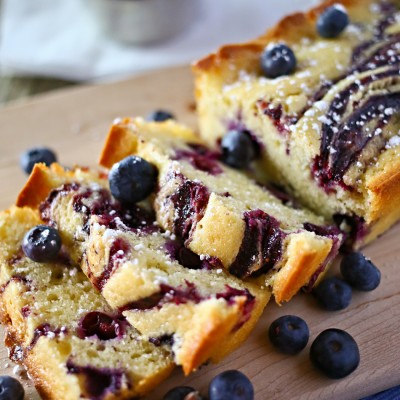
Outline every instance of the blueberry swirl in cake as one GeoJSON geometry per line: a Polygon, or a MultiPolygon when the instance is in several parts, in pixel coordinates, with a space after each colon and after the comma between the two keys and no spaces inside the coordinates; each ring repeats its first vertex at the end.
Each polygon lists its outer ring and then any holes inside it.
{"type": "Polygon", "coordinates": [[[152,124],[137,118],[121,121],[112,127],[101,156],[101,163],[108,167],[132,154],[139,156],[156,166],[158,170],[158,187],[154,201],[157,219],[161,227],[172,232],[182,240],[185,246],[199,256],[217,259],[230,273],[243,279],[250,277],[261,277],[266,285],[271,286],[277,302],[287,301],[303,286],[311,287],[337,253],[344,235],[337,228],[326,224],[324,219],[305,209],[291,207],[287,200],[282,200],[276,192],[260,186],[241,172],[227,166],[221,160],[222,155],[205,148],[191,130],[172,121],[152,124]]]}

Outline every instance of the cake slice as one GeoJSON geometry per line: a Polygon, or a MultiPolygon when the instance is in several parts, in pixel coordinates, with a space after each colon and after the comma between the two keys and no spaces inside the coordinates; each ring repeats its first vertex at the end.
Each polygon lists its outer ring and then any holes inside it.
{"type": "Polygon", "coordinates": [[[21,247],[24,236],[32,227],[42,223],[37,212],[27,208],[13,208],[0,213],[0,301],[1,319],[6,329],[6,341],[11,359],[24,365],[42,397],[46,399],[63,400],[94,399],[98,400],[131,399],[143,395],[168,376],[175,366],[167,347],[160,347],[139,338],[137,331],[129,325],[123,316],[113,311],[92,287],[88,279],[69,259],[64,250],[55,261],[50,263],[37,263],[26,257],[21,247]]]}
{"type": "Polygon", "coordinates": [[[256,281],[244,282],[230,275],[213,259],[200,257],[185,248],[180,240],[170,233],[162,231],[157,224],[152,211],[146,203],[130,206],[122,205],[111,196],[105,173],[77,168],[71,171],[65,171],[54,163],[51,169],[41,165],[36,165],[17,203],[39,209],[44,222],[57,228],[74,261],[80,263],[84,272],[114,310],[121,313],[146,339],[158,346],[165,345],[172,349],[175,363],[181,365],[186,375],[208,360],[218,361],[245,340],[259,318],[270,297],[270,290],[256,281]]]}
{"type": "Polygon", "coordinates": [[[335,38],[324,39],[317,31],[316,24],[331,11],[333,2],[328,1],[306,13],[298,13],[285,18],[264,35],[248,43],[225,46],[194,64],[196,93],[201,137],[213,148],[219,148],[222,139],[230,130],[237,130],[251,137],[260,150],[256,171],[283,186],[299,201],[347,231],[351,244],[358,247],[374,239],[399,219],[400,210],[397,206],[400,200],[399,130],[400,88],[400,3],[396,1],[366,0],[341,0],[334,6],[336,14],[348,14],[350,25],[335,38]],[[273,78],[268,78],[261,62],[267,51],[283,43],[292,50],[298,63],[293,72],[273,78]]]}
{"type": "Polygon", "coordinates": [[[266,285],[271,286],[277,303],[287,301],[303,286],[311,287],[337,253],[343,237],[337,228],[326,225],[324,219],[304,209],[294,208],[267,189],[258,185],[243,174],[220,163],[220,154],[205,148],[191,130],[170,120],[162,123],[150,123],[138,118],[119,122],[112,127],[99,162],[108,168],[128,155],[134,154],[143,158],[158,168],[158,190],[155,197],[157,220],[164,229],[172,232],[182,239],[186,247],[200,256],[213,259],[234,275],[243,279],[256,276],[262,276],[266,285]]]}

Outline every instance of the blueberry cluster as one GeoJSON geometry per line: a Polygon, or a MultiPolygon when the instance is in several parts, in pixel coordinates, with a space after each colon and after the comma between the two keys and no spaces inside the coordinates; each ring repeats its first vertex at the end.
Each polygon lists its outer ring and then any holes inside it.
{"type": "Polygon", "coordinates": [[[381,274],[378,268],[360,252],[354,252],[344,256],[341,262],[340,269],[344,280],[336,277],[331,277],[324,280],[312,291],[319,302],[324,309],[331,311],[341,310],[349,306],[352,296],[352,288],[361,291],[372,291],[380,284],[381,274]]]}
{"type": "MultiPolygon", "coordinates": [[[[242,372],[235,370],[230,370],[222,373],[213,378],[209,385],[208,396],[208,400],[254,400],[254,389],[252,383],[242,372]]],[[[163,400],[205,400],[205,397],[201,396],[193,387],[182,386],[171,389],[163,398],[163,400]]]]}
{"type": "MultiPolygon", "coordinates": [[[[282,76],[289,75],[295,71],[297,64],[297,59],[292,49],[287,45],[283,43],[279,43],[277,44],[271,44],[265,48],[260,57],[260,67],[265,77],[273,79],[282,76]]],[[[349,18],[345,8],[341,5],[334,5],[327,8],[317,17],[316,29],[319,35],[324,38],[333,38],[337,37],[342,33],[349,23],[349,18]]]]}
{"type": "MultiPolygon", "coordinates": [[[[310,350],[310,359],[317,369],[321,371],[327,376],[333,379],[343,378],[353,372],[358,366],[360,359],[359,349],[355,341],[349,333],[339,329],[327,329],[318,335],[312,344],[310,350]]],[[[272,322],[269,329],[269,337],[271,342],[277,349],[286,354],[296,354],[306,347],[309,339],[309,329],[307,324],[302,318],[291,315],[285,315],[272,322]]]]}
{"type": "MultiPolygon", "coordinates": [[[[374,289],[379,285],[381,274],[374,264],[359,252],[354,252],[343,257],[340,267],[344,280],[334,277],[325,279],[314,290],[314,294],[324,309],[332,311],[340,310],[347,307],[350,303],[352,295],[352,288],[364,291],[369,291],[374,289]]],[[[320,333],[313,342],[310,349],[310,359],[313,365],[328,377],[334,379],[340,379],[350,374],[358,367],[360,360],[360,353],[356,342],[350,334],[340,329],[330,328],[320,333]]],[[[279,318],[272,322],[269,329],[269,338],[272,344],[280,351],[286,354],[296,354],[306,347],[310,335],[307,323],[299,316],[287,315],[279,318]]]]}

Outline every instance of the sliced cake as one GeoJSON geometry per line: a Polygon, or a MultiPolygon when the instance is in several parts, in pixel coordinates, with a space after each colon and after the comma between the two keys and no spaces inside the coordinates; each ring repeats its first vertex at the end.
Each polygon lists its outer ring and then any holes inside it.
{"type": "Polygon", "coordinates": [[[295,198],[347,231],[355,247],[369,242],[390,227],[400,216],[400,209],[396,206],[400,200],[399,147],[400,69],[400,5],[399,1],[363,0],[343,0],[335,3],[328,1],[305,14],[299,13],[287,17],[264,35],[248,43],[225,46],[194,64],[196,91],[201,137],[212,147],[219,148],[230,131],[238,131],[251,139],[258,149],[257,171],[285,187],[295,198]]]}
{"type": "Polygon", "coordinates": [[[182,239],[186,247],[201,257],[209,258],[219,263],[233,274],[243,279],[262,275],[267,286],[271,286],[277,302],[287,301],[303,286],[311,287],[329,262],[336,254],[343,238],[337,228],[326,225],[324,219],[304,209],[290,207],[288,198],[283,200],[276,193],[258,185],[243,174],[223,164],[220,160],[220,154],[203,146],[191,130],[170,120],[162,123],[149,123],[140,118],[121,121],[112,127],[105,145],[100,161],[102,165],[109,167],[132,154],[139,156],[158,168],[158,190],[155,197],[155,206],[158,221],[163,228],[172,232],[182,239]]]}
{"type": "Polygon", "coordinates": [[[65,171],[54,163],[51,169],[37,164],[18,200],[18,205],[26,205],[39,210],[43,221],[50,226],[57,227],[64,244],[69,250],[75,262],[80,263],[84,272],[113,309],[120,313],[147,339],[158,346],[166,345],[172,348],[175,363],[182,366],[185,373],[189,373],[208,360],[218,361],[245,340],[259,318],[270,297],[270,290],[256,281],[243,282],[227,273],[213,257],[200,257],[184,247],[182,242],[171,233],[160,229],[151,210],[146,203],[126,205],[114,200],[108,188],[108,181],[102,172],[77,168],[71,171],[65,171]]]}
{"type": "Polygon", "coordinates": [[[152,389],[170,373],[175,365],[167,347],[160,347],[139,338],[138,332],[132,328],[122,315],[113,311],[93,288],[84,274],[72,263],[64,248],[54,261],[43,263],[36,262],[27,257],[22,249],[23,239],[30,229],[42,223],[37,212],[30,209],[14,207],[0,214],[0,301],[1,319],[6,329],[6,343],[12,360],[25,365],[39,392],[44,399],[59,400],[70,400],[89,399],[94,400],[131,399],[142,395],[152,389]]]}

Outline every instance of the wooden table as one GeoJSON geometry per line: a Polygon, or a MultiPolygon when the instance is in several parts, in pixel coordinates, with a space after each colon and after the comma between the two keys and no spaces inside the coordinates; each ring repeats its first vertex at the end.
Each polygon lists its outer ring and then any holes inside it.
{"type": "Polygon", "coordinates": [[[35,95],[46,92],[75,85],[77,83],[62,80],[30,77],[26,77],[4,76],[3,74],[0,78],[0,105],[4,105],[9,102],[14,101],[18,101],[20,102],[35,95]]]}
{"type": "MultiPolygon", "coordinates": [[[[400,235],[400,225],[399,224],[364,250],[382,270],[382,283],[378,289],[370,293],[354,293],[352,304],[345,310],[331,313],[320,310],[311,296],[300,294],[292,302],[279,308],[273,304],[269,305],[251,336],[244,345],[220,364],[207,366],[185,379],[178,370],[147,399],[158,400],[170,387],[183,384],[191,385],[205,392],[209,382],[216,374],[228,369],[240,369],[252,379],[256,392],[256,400],[298,399],[305,400],[354,400],[400,383],[400,288],[398,244],[400,235]],[[360,347],[361,361],[359,368],[349,377],[338,381],[325,378],[312,368],[308,354],[311,342],[303,352],[293,357],[277,353],[267,340],[267,331],[270,323],[276,318],[285,314],[294,314],[303,317],[309,324],[312,340],[324,329],[335,327],[346,330],[354,336],[360,347]]],[[[193,112],[192,83],[190,70],[186,67],[161,71],[119,83],[71,88],[65,91],[58,91],[0,109],[0,127],[2,143],[0,147],[0,207],[4,208],[13,203],[26,178],[19,168],[18,155],[26,148],[41,143],[53,148],[59,153],[60,160],[65,166],[75,163],[94,165],[109,125],[115,117],[146,114],[156,108],[163,107],[175,112],[179,120],[192,126],[196,125],[196,116],[193,112]]],[[[0,350],[0,373],[12,373],[12,366],[7,359],[6,351],[3,346],[0,350]]],[[[27,399],[39,399],[30,387],[27,399]]],[[[337,272],[337,265],[331,272],[337,272]]]]}

